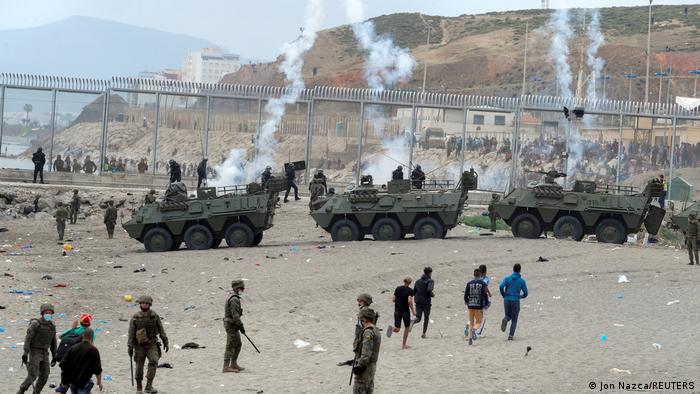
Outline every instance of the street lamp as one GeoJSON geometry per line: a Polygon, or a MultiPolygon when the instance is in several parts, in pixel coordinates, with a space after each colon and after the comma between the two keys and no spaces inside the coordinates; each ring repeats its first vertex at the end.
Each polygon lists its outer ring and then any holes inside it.
{"type": "Polygon", "coordinates": [[[646,55],[646,70],[645,93],[645,97],[644,102],[646,103],[648,102],[649,84],[650,60],[650,46],[651,32],[652,10],[652,4],[653,0],[649,0],[648,24],[647,44],[646,55]]]}
{"type": "Polygon", "coordinates": [[[632,80],[637,78],[640,75],[633,73],[628,73],[623,76],[629,80],[629,86],[628,101],[631,101],[632,87],[632,80]]]}
{"type": "Polygon", "coordinates": [[[696,97],[697,93],[697,89],[698,75],[700,75],[700,69],[693,69],[695,70],[690,70],[689,73],[690,74],[695,76],[694,80],[694,84],[693,97],[696,97]]]}
{"type": "Polygon", "coordinates": [[[659,72],[655,72],[655,76],[658,77],[659,77],[659,89],[658,102],[661,103],[662,82],[663,78],[663,77],[668,76],[668,73],[664,71],[657,71],[659,72]]]}

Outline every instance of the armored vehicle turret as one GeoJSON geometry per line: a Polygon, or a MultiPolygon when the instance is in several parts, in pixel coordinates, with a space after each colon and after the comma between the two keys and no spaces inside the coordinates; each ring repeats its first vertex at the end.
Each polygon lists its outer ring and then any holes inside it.
{"type": "Polygon", "coordinates": [[[411,180],[394,180],[387,183],[386,189],[379,188],[373,184],[371,176],[363,176],[361,184],[349,191],[342,194],[330,194],[312,203],[310,214],[317,224],[329,233],[334,241],[353,241],[363,239],[366,234],[371,234],[375,240],[397,240],[413,233],[416,239],[437,238],[444,238],[449,230],[456,226],[468,196],[468,191],[477,188],[478,175],[472,170],[463,173],[458,185],[448,181],[428,181],[423,183],[421,189],[414,189],[411,180]]]}
{"type": "Polygon", "coordinates": [[[258,245],[263,237],[263,231],[272,227],[279,192],[286,189],[286,179],[282,176],[270,179],[264,188],[258,183],[217,188],[211,187],[197,189],[196,198],[188,198],[183,184],[171,184],[166,192],[164,201],[144,205],[134,212],[133,217],[122,225],[131,237],[143,243],[146,249],[151,252],[160,252],[178,249],[184,240],[188,249],[201,250],[218,247],[224,239],[229,247],[242,247],[258,245]]]}
{"type": "Polygon", "coordinates": [[[606,185],[598,185],[590,181],[576,181],[571,190],[566,190],[553,180],[567,175],[556,171],[545,172],[545,181],[534,184],[525,189],[516,189],[494,204],[494,210],[510,226],[515,237],[538,238],[545,231],[552,231],[557,238],[568,238],[580,241],[586,234],[595,234],[598,241],[606,243],[625,243],[628,234],[635,233],[644,225],[647,231],[652,234],[657,234],[665,213],[664,209],[651,205],[654,198],[658,197],[663,187],[657,180],[650,181],[640,194],[634,187],[606,185]]]}

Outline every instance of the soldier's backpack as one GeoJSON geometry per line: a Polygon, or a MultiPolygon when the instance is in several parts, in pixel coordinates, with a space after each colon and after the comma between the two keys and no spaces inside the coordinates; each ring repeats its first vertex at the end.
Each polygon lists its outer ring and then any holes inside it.
{"type": "Polygon", "coordinates": [[[60,338],[60,342],[57,349],[55,358],[57,362],[60,362],[65,356],[70,348],[75,345],[81,342],[83,338],[82,334],[76,334],[73,329],[60,338]]]}

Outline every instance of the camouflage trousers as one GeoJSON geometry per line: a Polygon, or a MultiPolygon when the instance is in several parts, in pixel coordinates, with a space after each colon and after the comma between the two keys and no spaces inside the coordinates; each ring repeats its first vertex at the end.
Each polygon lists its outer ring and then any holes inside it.
{"type": "Polygon", "coordinates": [[[136,363],[135,380],[139,382],[143,380],[144,368],[145,360],[148,359],[148,365],[146,375],[147,380],[152,380],[155,376],[159,358],[160,358],[160,349],[158,345],[154,344],[149,344],[147,345],[136,345],[134,348],[134,362],[136,363]]]}
{"type": "Polygon", "coordinates": [[[497,217],[495,214],[490,214],[490,230],[491,232],[495,232],[496,231],[497,217]]]}
{"type": "Polygon", "coordinates": [[[370,364],[367,368],[362,374],[354,376],[353,394],[372,394],[374,390],[374,378],[376,370],[376,364],[370,364]]]}
{"type": "Polygon", "coordinates": [[[114,233],[115,225],[114,223],[105,223],[108,234],[108,238],[113,238],[114,233]]]}
{"type": "Polygon", "coordinates": [[[70,224],[75,224],[77,223],[78,209],[75,209],[71,208],[70,217],[70,224]]]}
{"type": "Polygon", "coordinates": [[[688,250],[689,258],[691,264],[695,261],[696,264],[700,264],[700,262],[698,259],[698,251],[697,238],[695,237],[687,237],[686,240],[686,245],[688,250]]]}
{"type": "Polygon", "coordinates": [[[240,333],[239,331],[235,329],[229,324],[225,324],[227,335],[227,339],[224,356],[224,360],[228,360],[232,363],[236,363],[241,350],[242,345],[240,333]]]}
{"type": "Polygon", "coordinates": [[[36,394],[40,393],[48,380],[50,369],[50,362],[48,350],[38,349],[31,349],[29,355],[28,366],[27,364],[28,374],[26,378],[20,386],[20,392],[24,393],[32,384],[36,380],[33,393],[36,394]]]}
{"type": "Polygon", "coordinates": [[[65,230],[66,224],[65,220],[57,220],[57,229],[59,240],[63,240],[64,236],[64,232],[65,230]]]}

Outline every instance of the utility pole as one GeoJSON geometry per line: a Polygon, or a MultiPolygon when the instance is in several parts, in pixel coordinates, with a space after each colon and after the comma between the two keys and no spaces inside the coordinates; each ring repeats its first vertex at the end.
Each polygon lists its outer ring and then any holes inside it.
{"type": "Polygon", "coordinates": [[[651,26],[652,4],[653,0],[649,0],[648,25],[647,43],[646,56],[646,67],[645,90],[645,95],[644,102],[647,103],[649,94],[650,60],[650,46],[651,30],[651,26]]]}
{"type": "Polygon", "coordinates": [[[673,66],[672,49],[668,47],[666,49],[669,55],[669,67],[668,74],[667,95],[666,99],[667,105],[672,103],[671,102],[671,97],[670,99],[671,91],[671,87],[673,80],[673,75],[672,77],[673,70],[673,66]]]}
{"type": "Polygon", "coordinates": [[[521,95],[525,95],[526,85],[527,66],[528,46],[529,21],[526,21],[525,43],[525,49],[524,56],[523,69],[522,90],[521,95]]]}
{"type": "MultiPolygon", "coordinates": [[[[425,57],[423,77],[422,88],[422,93],[425,93],[426,87],[427,75],[428,59],[430,39],[431,29],[431,25],[424,19],[422,14],[419,15],[423,23],[428,29],[426,43],[425,57]]],[[[421,107],[420,110],[418,129],[422,131],[423,107],[421,107]]],[[[409,165],[408,171],[409,175],[412,170],[409,165]]],[[[415,135],[416,130],[413,130],[413,135],[415,135]]],[[[413,146],[413,139],[411,143],[413,146]]]]}

